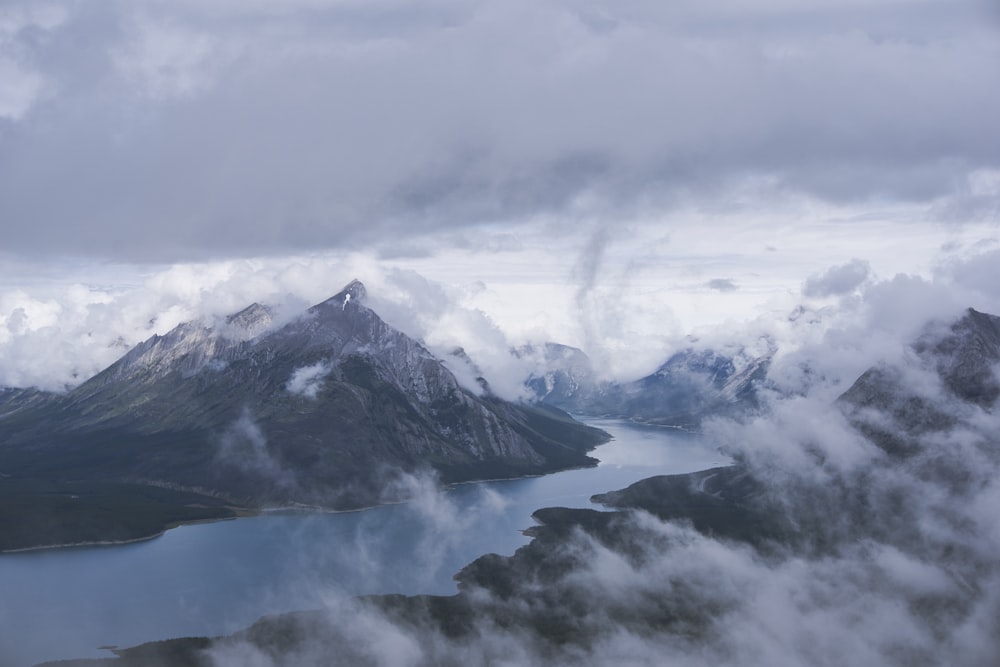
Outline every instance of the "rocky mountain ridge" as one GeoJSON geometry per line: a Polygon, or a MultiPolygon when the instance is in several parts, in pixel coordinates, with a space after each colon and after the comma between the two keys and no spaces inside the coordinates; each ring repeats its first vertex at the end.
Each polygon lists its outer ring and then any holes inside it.
{"type": "Polygon", "coordinates": [[[585,452],[608,437],[554,408],[508,403],[484,391],[480,396],[463,388],[445,365],[420,343],[390,326],[365,305],[365,286],[354,280],[336,295],[277,326],[268,308],[256,304],[230,317],[221,325],[188,322],[138,345],[111,366],[64,395],[9,394],[0,415],[0,472],[15,478],[155,486],[222,497],[242,506],[298,504],[348,509],[394,500],[394,481],[401,474],[432,470],[445,482],[528,475],[596,463],[585,452]]]}
{"type": "Polygon", "coordinates": [[[688,348],[674,353],[651,374],[630,382],[614,382],[599,379],[591,361],[583,351],[564,345],[548,343],[538,348],[527,346],[517,351],[518,355],[536,357],[540,369],[525,382],[537,401],[575,413],[629,419],[653,424],[693,429],[698,427],[703,419],[713,416],[731,416],[752,410],[758,405],[757,390],[765,381],[773,349],[758,357],[742,348],[728,354],[711,349],[688,348]]]}
{"type": "Polygon", "coordinates": [[[970,308],[962,317],[952,323],[927,325],[923,334],[910,346],[910,360],[902,365],[879,364],[865,372],[837,401],[856,428],[887,452],[896,455],[908,455],[916,452],[925,438],[949,430],[978,411],[993,409],[1000,395],[1000,317],[979,312],[970,308]]]}

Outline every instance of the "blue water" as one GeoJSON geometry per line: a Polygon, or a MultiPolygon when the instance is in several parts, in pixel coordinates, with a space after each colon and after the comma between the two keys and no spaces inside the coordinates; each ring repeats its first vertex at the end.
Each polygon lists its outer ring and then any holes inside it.
{"type": "Polygon", "coordinates": [[[455,592],[452,574],[483,553],[509,554],[528,540],[519,532],[533,523],[529,516],[537,508],[551,506],[588,507],[590,495],[619,488],[650,475],[693,471],[725,463],[727,459],[698,437],[671,429],[646,427],[615,420],[589,420],[613,435],[615,440],[594,450],[600,466],[534,478],[460,485],[443,491],[415,481],[416,499],[409,503],[339,514],[281,513],[177,528],[154,540],[134,544],[0,555],[0,667],[30,665],[43,660],[111,655],[100,646],[125,646],[168,637],[224,634],[246,627],[262,615],[318,607],[337,596],[389,592],[447,594],[455,592]]]}

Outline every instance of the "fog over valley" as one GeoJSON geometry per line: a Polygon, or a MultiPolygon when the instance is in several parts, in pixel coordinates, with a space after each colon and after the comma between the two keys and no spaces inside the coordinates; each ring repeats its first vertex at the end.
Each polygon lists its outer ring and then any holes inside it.
{"type": "Polygon", "coordinates": [[[0,583],[0,664],[108,667],[376,665],[994,665],[1000,652],[1000,140],[1000,11],[984,0],[602,2],[335,0],[92,3],[12,0],[0,7],[0,583]]]}

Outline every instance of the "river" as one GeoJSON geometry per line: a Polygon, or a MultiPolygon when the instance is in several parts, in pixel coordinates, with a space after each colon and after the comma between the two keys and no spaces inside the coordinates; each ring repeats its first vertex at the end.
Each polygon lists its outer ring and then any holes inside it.
{"type": "Polygon", "coordinates": [[[546,506],[588,507],[590,495],[619,488],[651,475],[694,471],[726,463],[726,458],[697,436],[671,429],[642,426],[623,421],[591,419],[587,422],[610,432],[615,439],[595,450],[600,466],[531,478],[457,485],[444,491],[415,479],[413,502],[348,513],[267,513],[253,517],[176,528],[153,540],[126,545],[55,550],[0,555],[0,667],[23,667],[44,660],[111,655],[101,646],[125,646],[168,637],[226,634],[245,627],[263,615],[319,607],[337,596],[375,593],[450,594],[456,590],[451,575],[483,553],[510,554],[528,540],[519,532],[532,524],[531,512],[546,506]]]}

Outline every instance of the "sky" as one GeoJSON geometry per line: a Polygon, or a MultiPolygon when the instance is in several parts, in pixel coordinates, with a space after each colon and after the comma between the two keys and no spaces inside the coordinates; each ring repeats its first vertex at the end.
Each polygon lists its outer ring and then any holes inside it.
{"type": "Polygon", "coordinates": [[[1000,214],[1000,10],[985,0],[754,1],[589,2],[347,0],[249,1],[7,2],[0,10],[0,385],[65,388],[101,369],[129,346],[191,317],[223,315],[258,300],[299,306],[327,298],[356,276],[367,283],[393,323],[437,346],[463,345],[488,362],[491,349],[529,341],[554,340],[583,347],[617,378],[641,375],[708,326],[736,332],[759,317],[782,318],[802,304],[819,309],[901,273],[956,288],[967,304],[988,309],[997,297],[981,277],[997,249],[1000,214]]]}
{"type": "MultiPolygon", "coordinates": [[[[509,347],[548,339],[579,346],[613,379],[639,378],[683,346],[772,342],[778,350],[767,379],[776,390],[769,412],[747,423],[717,423],[711,435],[773,474],[799,519],[841,516],[837,488],[855,491],[880,523],[870,540],[849,540],[836,558],[789,558],[771,567],[749,554],[671,524],[646,527],[671,539],[674,550],[638,569],[602,553],[579,581],[603,592],[644,591],[649,582],[693,582],[698,599],[728,604],[716,641],[692,655],[657,634],[651,643],[612,634],[590,663],[567,656],[565,664],[660,663],[665,653],[686,664],[830,664],[921,664],[995,663],[1000,580],[998,568],[996,414],[969,407],[951,431],[932,434],[910,466],[885,466],[882,452],[850,430],[833,401],[871,364],[913,361],[909,345],[931,318],[953,318],[968,306],[1000,315],[1000,9],[993,0],[427,0],[105,0],[0,0],[0,386],[70,388],[113,362],[132,345],[193,318],[214,319],[258,301],[276,305],[281,319],[334,294],[355,277],[366,282],[370,305],[386,320],[441,352],[461,344],[502,396],[515,397],[523,367],[512,366],[509,347]],[[969,485],[942,483],[940,470],[956,470],[969,485]]],[[[397,665],[423,647],[404,636],[397,665]]],[[[347,613],[348,630],[371,619],[347,613]]],[[[252,664],[240,654],[219,664],[252,664]]]]}

